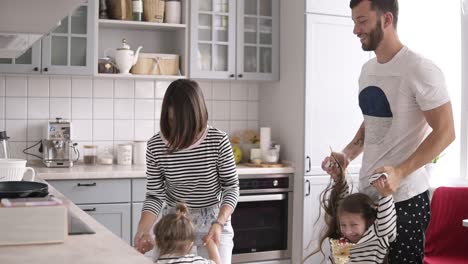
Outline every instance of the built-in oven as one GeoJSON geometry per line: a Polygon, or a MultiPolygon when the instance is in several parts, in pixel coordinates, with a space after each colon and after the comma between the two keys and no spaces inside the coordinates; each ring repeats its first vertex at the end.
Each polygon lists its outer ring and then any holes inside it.
{"type": "Polygon", "coordinates": [[[233,263],[262,261],[269,260],[289,259],[291,255],[290,244],[290,223],[292,219],[292,180],[288,174],[273,174],[271,175],[240,175],[240,197],[236,208],[232,216],[232,224],[234,231],[233,263]]]}

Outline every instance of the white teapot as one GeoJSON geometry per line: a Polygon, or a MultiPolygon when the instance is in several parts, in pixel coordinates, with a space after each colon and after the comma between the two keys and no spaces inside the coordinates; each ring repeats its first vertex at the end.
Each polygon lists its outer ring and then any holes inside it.
{"type": "Polygon", "coordinates": [[[116,50],[115,55],[115,61],[119,70],[120,70],[120,73],[125,74],[129,74],[129,72],[132,66],[135,65],[138,59],[139,53],[142,47],[143,46],[139,46],[134,55],[134,50],[130,50],[130,46],[127,43],[125,38],[123,39],[122,40],[122,46],[116,50]]]}

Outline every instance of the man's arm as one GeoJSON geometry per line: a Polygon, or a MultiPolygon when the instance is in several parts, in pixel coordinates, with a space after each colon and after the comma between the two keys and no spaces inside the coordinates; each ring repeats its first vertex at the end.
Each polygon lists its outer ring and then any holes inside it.
{"type": "Polygon", "coordinates": [[[353,160],[362,153],[363,150],[365,133],[364,122],[361,125],[352,141],[344,148],[342,152],[344,153],[346,158],[348,159],[348,163],[353,160]]]}

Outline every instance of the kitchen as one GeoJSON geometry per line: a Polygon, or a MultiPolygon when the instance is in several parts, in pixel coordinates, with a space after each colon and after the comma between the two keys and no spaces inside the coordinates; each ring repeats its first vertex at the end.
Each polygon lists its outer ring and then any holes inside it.
{"type": "MultiPolygon", "coordinates": [[[[46,121],[59,116],[72,121],[74,138],[82,154],[84,145],[98,145],[99,149],[110,148],[115,150],[118,144],[139,140],[146,140],[158,131],[159,113],[164,92],[172,78],[129,77],[97,75],[97,60],[105,55],[105,49],[110,47],[114,50],[121,46],[120,32],[127,32],[130,49],[136,51],[139,46],[144,46],[140,52],[167,53],[179,50],[181,55],[181,71],[183,75],[199,80],[207,102],[212,125],[230,133],[247,128],[258,129],[265,126],[271,127],[272,138],[281,145],[281,159],[294,162],[293,191],[291,197],[292,216],[289,248],[291,252],[289,262],[299,263],[308,239],[303,233],[307,233],[305,220],[310,220],[307,215],[310,210],[303,209],[308,180],[318,181],[323,173],[318,167],[317,160],[322,158],[330,145],[335,148],[341,148],[349,139],[349,133],[334,135],[333,139],[321,140],[325,147],[312,145],[319,149],[313,155],[312,169],[308,168],[304,138],[310,128],[306,128],[305,82],[306,48],[306,16],[297,16],[304,13],[305,1],[292,1],[287,4],[281,1],[279,11],[279,29],[280,37],[279,51],[275,53],[279,71],[271,82],[263,75],[239,77],[237,72],[244,72],[235,62],[235,58],[243,58],[232,48],[229,55],[234,57],[223,62],[230,61],[229,71],[220,71],[204,76],[191,69],[197,65],[191,57],[193,46],[190,41],[194,32],[190,26],[173,28],[167,32],[156,27],[149,30],[154,32],[143,36],[145,31],[130,23],[123,25],[107,21],[94,22],[89,32],[98,31],[91,39],[90,50],[95,52],[91,73],[79,74],[61,73],[59,68],[48,67],[47,72],[43,70],[38,74],[33,74],[34,66],[29,71],[13,72],[0,66],[0,83],[2,119],[3,128],[9,132],[12,150],[20,158],[34,159],[23,154],[22,150],[31,146],[43,137],[42,130],[46,121]],[[168,39],[168,43],[155,43],[154,38],[168,39]],[[177,40],[181,47],[170,47],[177,40]],[[312,175],[303,177],[308,169],[312,175]],[[253,81],[241,81],[251,77],[253,81]],[[154,50],[145,50],[154,45],[154,50]]],[[[307,1],[309,13],[325,14],[317,18],[332,18],[336,14],[345,18],[345,30],[341,31],[350,43],[355,43],[348,49],[362,61],[362,53],[350,25],[348,1],[336,1],[331,4],[326,1],[307,1]]],[[[353,116],[348,123],[339,124],[341,129],[355,130],[353,121],[359,118],[355,109],[357,102],[346,101],[344,108],[354,109],[353,116]]],[[[344,72],[351,71],[345,79],[355,83],[360,67],[343,63],[340,67],[344,72]]],[[[191,24],[192,7],[184,6],[185,16],[181,20],[191,24]]],[[[95,20],[98,20],[98,6],[95,2],[94,10],[95,20]]],[[[325,122],[334,118],[320,118],[315,122],[325,122]]],[[[353,163],[352,173],[357,172],[359,165],[353,163]]],[[[312,192],[320,191],[322,180],[312,192]]],[[[451,160],[448,153],[440,162],[451,160]]],[[[231,22],[232,31],[235,36],[235,24],[231,22]]],[[[330,129],[324,132],[333,132],[334,122],[330,129]]],[[[328,41],[318,47],[327,47],[328,41]]],[[[236,8],[231,8],[234,18],[236,8]]],[[[452,93],[452,98],[460,98],[452,93]]],[[[42,60],[42,65],[49,63],[42,60]]],[[[402,13],[405,8],[402,2],[402,13]]],[[[339,58],[333,59],[342,62],[339,58]]]]}

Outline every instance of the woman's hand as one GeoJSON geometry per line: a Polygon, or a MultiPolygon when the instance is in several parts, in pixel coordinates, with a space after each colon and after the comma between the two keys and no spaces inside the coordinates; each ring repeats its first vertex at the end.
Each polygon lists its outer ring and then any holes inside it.
{"type": "Polygon", "coordinates": [[[154,246],[153,239],[149,233],[137,232],[134,239],[134,246],[139,252],[143,254],[151,250],[154,246]]]}
{"type": "Polygon", "coordinates": [[[203,238],[204,243],[208,243],[209,240],[212,240],[218,247],[220,244],[220,239],[222,230],[222,226],[220,224],[214,223],[211,227],[208,233],[203,238]]]}

